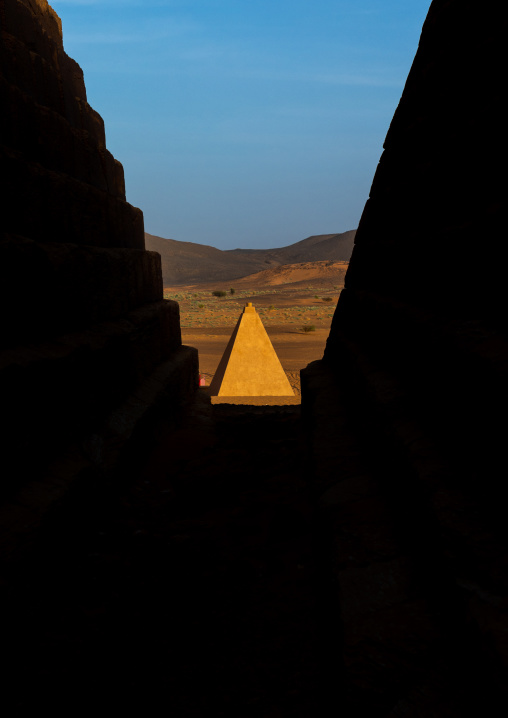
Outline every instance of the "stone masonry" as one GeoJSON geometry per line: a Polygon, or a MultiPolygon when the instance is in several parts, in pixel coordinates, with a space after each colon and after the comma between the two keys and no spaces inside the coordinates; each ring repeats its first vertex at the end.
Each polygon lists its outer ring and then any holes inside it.
{"type": "Polygon", "coordinates": [[[355,240],[355,246],[323,360],[312,365],[302,375],[302,402],[309,432],[321,515],[321,549],[327,568],[330,614],[339,617],[334,640],[343,642],[336,670],[346,669],[344,695],[352,715],[466,715],[493,712],[508,705],[508,563],[505,489],[508,382],[508,353],[505,273],[507,268],[505,168],[506,160],[505,123],[502,109],[507,15],[501,4],[493,1],[434,0],[427,16],[416,57],[391,124],[355,240]]]}
{"type": "Polygon", "coordinates": [[[2,309],[2,331],[0,341],[0,387],[4,453],[0,495],[5,502],[2,541],[8,551],[20,526],[36,526],[47,509],[63,496],[77,476],[110,469],[121,454],[122,448],[161,396],[170,396],[174,408],[191,395],[197,382],[197,352],[181,346],[178,304],[163,300],[160,255],[144,250],[143,213],[126,202],[123,169],[106,148],[103,120],[87,103],[82,70],[63,50],[61,20],[45,0],[0,0],[0,170],[3,190],[0,247],[0,301],[2,309]]]}
{"type": "Polygon", "coordinates": [[[248,714],[225,704],[237,681],[224,667],[233,665],[255,686],[264,672],[268,695],[263,715],[280,714],[273,697],[283,687],[294,696],[285,715],[460,717],[505,715],[508,711],[508,539],[505,496],[508,375],[504,169],[504,48],[508,32],[506,11],[499,1],[433,0],[405,89],[395,114],[356,237],[355,248],[324,356],[302,372],[302,406],[313,484],[289,506],[273,507],[276,482],[297,490],[308,463],[286,456],[276,431],[296,432],[296,415],[272,417],[271,449],[253,458],[252,486],[238,480],[247,458],[230,432],[265,431],[262,413],[222,422],[215,439],[208,415],[175,433],[174,417],[197,389],[197,352],[181,345],[178,304],[163,301],[160,256],[144,249],[142,213],[126,202],[122,167],[106,149],[103,121],[88,105],[81,69],[63,51],[60,20],[45,0],[0,0],[0,172],[3,186],[0,249],[1,334],[0,341],[0,405],[3,431],[0,494],[0,554],[9,656],[26,696],[13,697],[40,710],[42,689],[51,707],[58,696],[94,704],[105,685],[114,706],[129,705],[136,678],[145,712],[154,684],[188,715],[208,715],[211,704],[235,716],[248,714]],[[232,491],[258,492],[256,462],[269,467],[276,456],[275,474],[264,477],[266,509],[253,532],[248,496],[223,519],[232,491]],[[155,455],[108,519],[116,479],[128,482],[157,422],[164,426],[155,455]],[[297,660],[292,683],[278,676],[272,638],[297,660]],[[319,667],[300,706],[297,691],[313,671],[314,659],[299,666],[318,636],[319,667]],[[302,515],[313,529],[300,567],[293,537],[307,534],[302,515]],[[294,611],[302,597],[301,575],[308,560],[312,567],[303,611],[294,611]],[[177,453],[186,450],[191,460],[179,480],[177,453]],[[279,582],[278,563],[291,566],[296,578],[279,582]],[[100,679],[93,694],[86,673],[99,665],[100,679]],[[253,642],[237,643],[238,626],[247,626],[253,642]],[[241,614],[238,597],[252,594],[258,598],[241,614]],[[210,541],[210,506],[215,502],[216,541],[210,541]],[[262,648],[252,662],[256,634],[265,630],[262,648]],[[114,664],[121,666],[119,683],[111,682],[114,664]],[[206,703],[190,713],[189,697],[206,703]],[[281,583],[280,612],[271,609],[281,583]],[[298,645],[303,623],[310,638],[298,645]],[[264,570],[274,581],[264,589],[264,570]],[[73,570],[75,591],[66,584],[73,570]],[[110,536],[95,529],[107,523],[110,536]],[[260,546],[252,554],[252,534],[260,546]]]}

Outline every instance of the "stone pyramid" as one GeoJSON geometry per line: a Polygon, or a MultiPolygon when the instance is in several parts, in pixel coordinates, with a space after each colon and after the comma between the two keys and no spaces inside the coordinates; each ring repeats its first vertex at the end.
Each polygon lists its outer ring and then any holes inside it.
{"type": "Polygon", "coordinates": [[[220,362],[210,386],[210,395],[217,396],[294,396],[294,393],[260,318],[252,304],[248,303],[243,310],[220,362]]]}

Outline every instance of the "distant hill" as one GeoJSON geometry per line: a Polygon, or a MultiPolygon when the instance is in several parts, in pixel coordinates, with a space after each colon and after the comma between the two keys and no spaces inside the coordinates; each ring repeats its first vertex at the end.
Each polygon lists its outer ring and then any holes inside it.
{"type": "Polygon", "coordinates": [[[234,281],[234,285],[237,289],[280,285],[297,284],[302,283],[307,284],[310,280],[314,284],[324,283],[328,285],[332,282],[339,284],[343,284],[348,265],[346,261],[330,261],[307,262],[281,265],[262,271],[234,281]]]}
{"type": "Polygon", "coordinates": [[[356,229],[342,233],[311,236],[294,244],[285,247],[270,249],[248,249],[220,250],[211,246],[162,238],[145,233],[146,249],[161,253],[164,285],[169,286],[217,281],[227,281],[236,279],[279,265],[321,261],[349,261],[353,246],[356,229]]]}

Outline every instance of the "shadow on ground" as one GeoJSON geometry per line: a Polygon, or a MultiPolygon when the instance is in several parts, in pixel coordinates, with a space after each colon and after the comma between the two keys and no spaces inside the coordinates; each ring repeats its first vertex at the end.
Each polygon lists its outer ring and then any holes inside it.
{"type": "Polygon", "coordinates": [[[175,716],[297,716],[326,715],[319,707],[320,683],[320,636],[312,543],[312,514],[299,406],[273,407],[213,406],[201,394],[176,430],[163,422],[159,425],[150,459],[134,477],[126,471],[121,484],[103,501],[78,499],[56,528],[47,531],[29,565],[18,567],[19,573],[8,581],[8,609],[11,620],[6,645],[11,662],[10,700],[20,710],[62,705],[72,712],[81,706],[136,707],[175,716]]]}

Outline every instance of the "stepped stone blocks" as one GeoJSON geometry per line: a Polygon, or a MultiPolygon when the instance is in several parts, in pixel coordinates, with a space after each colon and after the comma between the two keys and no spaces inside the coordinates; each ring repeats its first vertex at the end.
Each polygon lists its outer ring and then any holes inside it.
{"type": "Polygon", "coordinates": [[[191,396],[197,385],[197,351],[182,346],[178,304],[163,300],[160,255],[144,250],[143,213],[126,202],[123,169],[105,147],[104,122],[88,104],[82,70],[63,50],[61,21],[45,0],[0,0],[0,177],[3,189],[0,243],[0,299],[2,310],[2,334],[0,340],[0,394],[5,446],[0,492],[2,525],[7,527],[0,537],[0,552],[15,549],[17,537],[36,527],[46,511],[61,499],[80,476],[110,472],[143,423],[157,407],[171,415],[191,396]],[[100,452],[88,450],[90,446],[101,446],[100,452]]]}
{"type": "Polygon", "coordinates": [[[247,303],[239,319],[222,357],[210,386],[210,395],[228,397],[280,396],[285,397],[294,396],[294,393],[261,320],[252,303],[247,303]]]}
{"type": "Polygon", "coordinates": [[[344,694],[352,715],[459,715],[499,711],[496,702],[508,711],[508,539],[505,495],[508,376],[505,216],[505,131],[501,100],[505,62],[501,56],[507,32],[507,13],[500,4],[435,0],[430,7],[417,53],[399,105],[395,113],[356,236],[355,246],[323,359],[302,372],[302,405],[310,438],[316,485],[321,496],[321,549],[328,558],[331,604],[341,609],[342,621],[335,638],[343,641],[342,662],[346,675],[344,694]]]}

